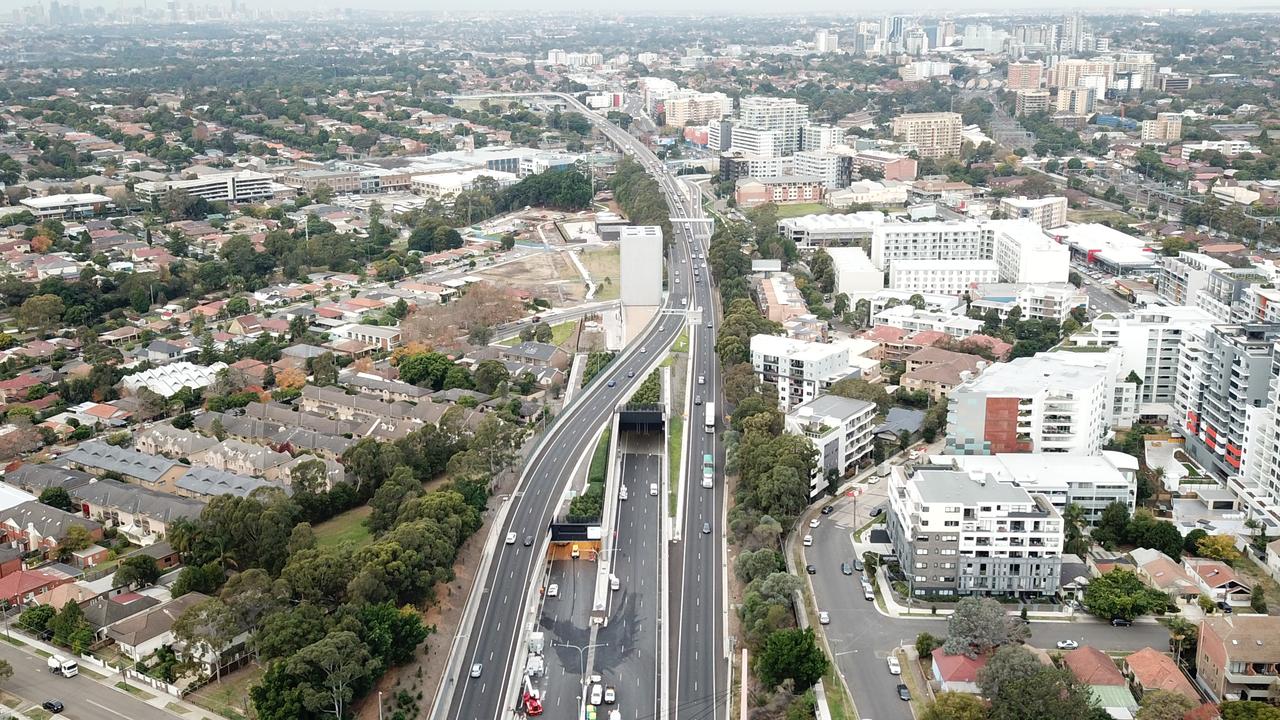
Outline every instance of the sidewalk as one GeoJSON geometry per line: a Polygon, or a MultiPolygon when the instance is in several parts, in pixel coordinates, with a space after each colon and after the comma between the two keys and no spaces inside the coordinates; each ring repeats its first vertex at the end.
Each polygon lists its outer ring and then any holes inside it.
{"type": "MultiPolygon", "coordinates": [[[[225,720],[220,716],[153,688],[144,688],[149,699],[137,694],[131,693],[117,687],[116,683],[126,681],[121,672],[108,670],[81,662],[81,674],[104,686],[173,715],[177,712],[168,706],[172,705],[181,708],[181,717],[199,720],[225,720]]],[[[82,660],[67,650],[53,646],[14,629],[10,626],[7,631],[25,644],[12,646],[38,659],[42,665],[46,657],[56,654],[82,660]]],[[[138,686],[137,681],[129,681],[130,686],[138,686]]]]}

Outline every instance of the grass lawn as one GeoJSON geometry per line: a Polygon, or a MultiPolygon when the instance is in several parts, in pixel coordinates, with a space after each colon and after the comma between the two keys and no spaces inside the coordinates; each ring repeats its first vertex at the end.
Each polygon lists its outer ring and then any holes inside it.
{"type": "Polygon", "coordinates": [[[620,250],[616,246],[607,249],[586,251],[580,254],[580,260],[587,269],[593,282],[597,283],[598,287],[593,299],[600,301],[619,299],[620,294],[620,250]]]}
{"type": "Polygon", "coordinates": [[[352,509],[336,516],[318,525],[314,529],[318,544],[323,547],[350,544],[358,548],[372,542],[372,536],[363,521],[371,514],[371,508],[367,505],[352,509]]]}
{"type": "Polygon", "coordinates": [[[689,350],[689,341],[688,330],[686,327],[676,339],[673,345],[673,351],[676,352],[687,353],[689,350]]]}
{"type": "MultiPolygon", "coordinates": [[[[552,334],[551,344],[559,346],[566,342],[576,331],[577,321],[568,321],[551,326],[552,334]]],[[[521,341],[519,334],[498,342],[500,345],[511,347],[518,345],[521,341]]]]}
{"type": "Polygon", "coordinates": [[[673,415],[670,421],[668,440],[669,474],[669,483],[668,512],[670,517],[675,517],[679,488],[678,489],[681,455],[681,448],[684,420],[683,416],[673,415]]]}
{"type": "Polygon", "coordinates": [[[1069,209],[1067,215],[1069,221],[1081,223],[1097,223],[1105,221],[1109,221],[1121,224],[1131,224],[1139,221],[1127,213],[1106,209],[1069,209]]]}
{"type": "Polygon", "coordinates": [[[595,479],[602,483],[607,479],[609,452],[611,441],[611,427],[606,427],[599,439],[591,460],[588,477],[589,481],[595,479]]]}
{"type": "Polygon", "coordinates": [[[33,706],[22,713],[30,720],[48,720],[52,717],[51,713],[38,706],[33,706]]]}
{"type": "Polygon", "coordinates": [[[777,217],[781,219],[812,214],[829,213],[831,209],[821,203],[802,203],[800,204],[781,204],[777,206],[777,217]]]}
{"type": "Polygon", "coordinates": [[[231,720],[245,720],[245,715],[238,710],[248,703],[249,688],[259,680],[263,672],[262,668],[251,664],[232,673],[219,682],[210,683],[186,698],[189,702],[231,720]]]}
{"type": "Polygon", "coordinates": [[[172,713],[180,715],[184,715],[188,713],[188,709],[176,703],[171,702],[166,705],[166,710],[172,713]]]}
{"type": "Polygon", "coordinates": [[[145,700],[153,699],[155,696],[134,685],[123,682],[117,682],[116,687],[145,700]]]}

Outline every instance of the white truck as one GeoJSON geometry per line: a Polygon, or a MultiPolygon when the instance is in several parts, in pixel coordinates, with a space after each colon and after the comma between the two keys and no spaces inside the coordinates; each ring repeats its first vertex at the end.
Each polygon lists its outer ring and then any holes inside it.
{"type": "Polygon", "coordinates": [[[78,675],[78,665],[74,660],[70,660],[59,655],[53,655],[47,659],[47,666],[50,672],[55,673],[67,678],[73,677],[78,675]]]}

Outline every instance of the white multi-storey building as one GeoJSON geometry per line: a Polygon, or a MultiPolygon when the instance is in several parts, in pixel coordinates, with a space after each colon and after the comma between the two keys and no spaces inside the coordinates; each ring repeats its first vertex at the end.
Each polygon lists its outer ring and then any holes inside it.
{"type": "Polygon", "coordinates": [[[885,223],[876,227],[872,235],[871,254],[872,263],[884,270],[898,260],[963,260],[992,258],[992,239],[979,223],[964,221],[937,221],[913,223],[885,223]]]}
{"type": "Polygon", "coordinates": [[[757,128],[735,123],[732,127],[731,139],[731,150],[764,157],[780,157],[784,154],[785,146],[785,140],[782,130],[757,128]]]}
{"type": "Polygon", "coordinates": [[[1247,433],[1240,471],[1227,477],[1228,488],[1238,497],[1242,508],[1248,516],[1266,524],[1268,534],[1274,534],[1280,527],[1280,347],[1273,347],[1271,377],[1265,401],[1259,408],[1245,408],[1247,433]]]}
{"type": "Polygon", "coordinates": [[[1129,454],[1103,450],[1099,455],[1087,456],[1035,453],[1010,453],[985,456],[939,455],[929,457],[929,465],[950,466],[963,471],[983,471],[1001,482],[1014,483],[1031,493],[1044,495],[1060,513],[1071,503],[1081,505],[1087,523],[1096,524],[1106,507],[1113,502],[1121,502],[1132,512],[1136,507],[1138,460],[1129,454]]]}
{"type": "Polygon", "coordinates": [[[623,226],[619,232],[621,283],[620,294],[623,307],[656,307],[662,304],[663,255],[664,238],[661,228],[657,226],[623,226]]]}
{"type": "Polygon", "coordinates": [[[1031,283],[998,283],[980,286],[970,291],[970,307],[984,314],[993,308],[1003,321],[1016,306],[1024,320],[1052,320],[1060,323],[1065,321],[1076,307],[1088,308],[1088,294],[1066,282],[1037,284],[1031,283]]]}
{"type": "Polygon", "coordinates": [[[135,186],[135,191],[139,199],[145,203],[161,200],[171,190],[180,190],[193,197],[202,198],[210,202],[251,202],[270,197],[274,194],[272,174],[243,170],[244,171],[208,174],[194,179],[163,181],[151,181],[139,183],[135,186]]]}
{"type": "Polygon", "coordinates": [[[895,136],[917,147],[920,157],[937,158],[958,154],[961,143],[962,118],[960,114],[947,112],[905,114],[895,117],[892,124],[892,131],[895,136]]]}
{"type": "Polygon", "coordinates": [[[782,219],[778,221],[778,232],[795,243],[798,248],[805,249],[823,246],[870,245],[874,229],[884,223],[885,217],[883,213],[874,211],[864,211],[855,213],[839,214],[816,214],[782,219]]]}
{"type": "Polygon", "coordinates": [[[673,94],[664,101],[665,120],[668,126],[681,127],[689,124],[703,125],[731,114],[733,110],[732,99],[720,92],[706,93],[685,90],[673,94]]]}
{"type": "Polygon", "coordinates": [[[828,125],[811,124],[804,127],[802,133],[802,150],[813,151],[827,150],[842,144],[844,140],[844,128],[828,125]]]}
{"type": "MultiPolygon", "coordinates": [[[[809,124],[809,113],[807,108],[794,99],[762,96],[752,96],[741,99],[739,110],[739,118],[742,126],[761,129],[778,131],[778,146],[781,154],[789,154],[799,149],[802,129],[809,124]]],[[[740,129],[735,127],[735,145],[737,145],[737,133],[740,129]]]]}
{"type": "Polygon", "coordinates": [[[967,316],[916,308],[910,305],[900,305],[879,310],[872,315],[871,322],[873,327],[885,325],[902,328],[910,333],[927,331],[943,333],[957,340],[966,338],[982,332],[983,322],[967,316]]]}
{"type": "Polygon", "coordinates": [[[844,293],[854,300],[860,297],[879,292],[884,286],[884,274],[872,264],[864,251],[856,247],[833,247],[826,250],[832,261],[835,278],[834,289],[836,293],[844,293]]]}
{"type": "Polygon", "coordinates": [[[832,189],[840,187],[842,178],[842,162],[839,156],[828,152],[820,151],[803,151],[795,154],[792,158],[793,162],[794,174],[817,177],[821,179],[825,187],[832,189]]]}
{"type": "Polygon", "coordinates": [[[892,264],[889,271],[889,287],[896,290],[944,295],[962,295],[979,285],[997,282],[1000,276],[995,260],[901,260],[892,264]]]}
{"type": "Polygon", "coordinates": [[[1058,588],[1066,526],[1060,513],[1046,497],[1000,479],[980,470],[966,471],[922,466],[909,473],[903,466],[893,466],[889,481],[888,533],[913,596],[996,595],[1029,596],[1054,594],[1058,588]]]}
{"type": "Polygon", "coordinates": [[[1175,257],[1163,257],[1156,280],[1157,295],[1162,299],[1174,305],[1194,305],[1198,296],[1205,290],[1212,272],[1216,270],[1230,268],[1228,264],[1216,258],[1201,253],[1182,251],[1175,257]]]}
{"type": "Polygon", "coordinates": [[[818,453],[818,462],[811,483],[811,498],[826,491],[829,485],[827,478],[828,472],[843,477],[856,468],[858,464],[870,460],[872,453],[876,411],[875,403],[833,395],[822,395],[797,407],[785,417],[786,431],[807,437],[818,453]]]}
{"type": "Polygon", "coordinates": [[[863,357],[876,348],[876,343],[859,339],[850,339],[829,343],[811,342],[770,335],[754,335],[751,340],[751,354],[753,367],[760,382],[773,384],[777,387],[779,408],[788,411],[819,396],[831,384],[845,378],[867,376],[878,367],[879,362],[863,357]]]}
{"type": "Polygon", "coordinates": [[[1065,225],[1068,206],[1067,197],[1055,196],[1031,199],[1023,197],[1001,199],[999,206],[1000,211],[1004,213],[1006,217],[1013,219],[1026,219],[1035,223],[1044,229],[1059,227],[1065,225]]]}
{"type": "Polygon", "coordinates": [[[982,230],[989,235],[992,255],[998,264],[1001,282],[1026,283],[1063,283],[1069,279],[1070,250],[1044,233],[1038,225],[1028,220],[994,220],[985,222],[982,230]]]}

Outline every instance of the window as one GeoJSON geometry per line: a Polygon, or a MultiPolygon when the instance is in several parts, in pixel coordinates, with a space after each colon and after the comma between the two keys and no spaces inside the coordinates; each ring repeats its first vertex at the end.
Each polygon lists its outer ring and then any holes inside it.
{"type": "Polygon", "coordinates": [[[928,548],[918,548],[915,550],[915,554],[921,556],[928,555],[929,551],[928,548]]]}

